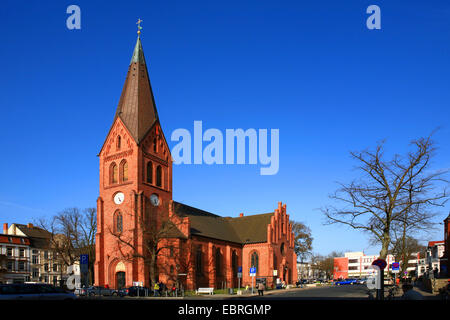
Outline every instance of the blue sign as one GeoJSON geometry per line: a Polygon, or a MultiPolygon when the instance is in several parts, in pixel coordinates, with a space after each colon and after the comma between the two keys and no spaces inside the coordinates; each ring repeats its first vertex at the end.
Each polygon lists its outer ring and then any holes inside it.
{"type": "Polygon", "coordinates": [[[80,268],[81,273],[85,274],[89,272],[88,266],[89,262],[89,256],[87,254],[84,254],[80,255],[80,268]]]}
{"type": "Polygon", "coordinates": [[[250,270],[250,274],[256,274],[256,267],[251,267],[250,270]]]}
{"type": "Polygon", "coordinates": [[[89,257],[88,254],[84,254],[80,255],[80,263],[81,265],[86,264],[88,264],[89,257]]]}
{"type": "Polygon", "coordinates": [[[392,270],[399,270],[400,268],[400,266],[398,262],[394,262],[393,264],[392,262],[392,270]]]}
{"type": "Polygon", "coordinates": [[[242,273],[242,266],[239,266],[237,271],[238,273],[242,273]]]}

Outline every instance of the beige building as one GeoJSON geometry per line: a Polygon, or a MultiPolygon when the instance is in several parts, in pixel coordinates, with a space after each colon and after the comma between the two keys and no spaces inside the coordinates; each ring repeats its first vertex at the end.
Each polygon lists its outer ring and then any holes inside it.
{"type": "MultiPolygon", "coordinates": [[[[67,279],[66,267],[56,252],[52,251],[51,244],[52,235],[49,232],[30,223],[26,225],[22,224],[12,224],[8,227],[8,223],[4,223],[3,228],[3,235],[21,239],[26,243],[17,244],[13,250],[14,254],[19,256],[14,256],[14,263],[11,263],[13,259],[9,259],[9,266],[13,266],[7,270],[10,275],[6,283],[21,282],[39,282],[59,285],[67,279]],[[12,277],[11,274],[15,274],[18,276],[12,277]]],[[[12,251],[8,248],[13,246],[7,244],[1,246],[6,253],[12,251]]]]}

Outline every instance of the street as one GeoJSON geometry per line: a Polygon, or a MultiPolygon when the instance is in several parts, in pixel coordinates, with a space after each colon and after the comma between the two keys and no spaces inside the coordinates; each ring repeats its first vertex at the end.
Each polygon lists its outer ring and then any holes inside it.
{"type": "Polygon", "coordinates": [[[284,290],[281,292],[277,292],[266,294],[262,297],[258,296],[249,297],[243,299],[262,299],[281,300],[298,299],[302,300],[315,299],[336,300],[351,299],[368,300],[367,287],[364,285],[345,285],[343,286],[334,286],[312,287],[289,290],[284,290]]]}

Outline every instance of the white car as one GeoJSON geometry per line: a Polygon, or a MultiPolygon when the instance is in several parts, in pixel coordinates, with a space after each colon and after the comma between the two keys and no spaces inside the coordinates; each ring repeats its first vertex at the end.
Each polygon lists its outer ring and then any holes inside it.
{"type": "Polygon", "coordinates": [[[0,300],[73,300],[77,299],[76,295],[70,292],[65,291],[64,289],[47,284],[33,283],[35,284],[4,284],[0,285],[0,300]]]}

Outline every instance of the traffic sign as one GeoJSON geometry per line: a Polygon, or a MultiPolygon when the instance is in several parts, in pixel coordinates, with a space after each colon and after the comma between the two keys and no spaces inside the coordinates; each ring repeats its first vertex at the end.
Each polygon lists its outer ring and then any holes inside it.
{"type": "Polygon", "coordinates": [[[238,266],[238,270],[237,271],[238,273],[242,273],[242,266],[238,266]]]}
{"type": "Polygon", "coordinates": [[[256,277],[256,267],[251,267],[250,270],[250,276],[254,277],[255,275],[256,277]]]}
{"type": "Polygon", "coordinates": [[[376,265],[377,266],[382,270],[384,270],[386,268],[387,264],[385,260],[381,259],[377,259],[372,262],[372,265],[376,265]]]}
{"type": "Polygon", "coordinates": [[[393,263],[392,264],[392,270],[391,268],[392,273],[399,273],[400,271],[400,266],[399,262],[395,262],[393,263]]]}
{"type": "Polygon", "coordinates": [[[88,254],[83,254],[81,255],[80,256],[80,265],[81,273],[86,274],[89,272],[89,266],[88,268],[89,262],[89,258],[88,254]]]}
{"type": "Polygon", "coordinates": [[[237,275],[238,278],[242,278],[242,273],[240,272],[238,272],[237,275]]]}

